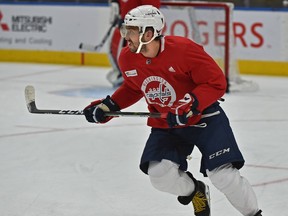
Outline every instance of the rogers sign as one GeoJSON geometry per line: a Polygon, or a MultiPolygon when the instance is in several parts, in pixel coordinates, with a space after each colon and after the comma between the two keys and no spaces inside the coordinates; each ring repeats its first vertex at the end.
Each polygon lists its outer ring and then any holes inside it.
{"type": "Polygon", "coordinates": [[[244,23],[236,22],[233,23],[233,27],[235,42],[236,44],[241,43],[242,46],[245,47],[258,48],[262,47],[264,43],[264,39],[263,35],[259,32],[263,27],[263,23],[257,22],[252,23],[250,26],[245,26],[244,23]],[[249,33],[254,37],[252,38],[256,40],[253,42],[252,42],[245,40],[245,36],[248,32],[249,33]]]}
{"type": "MultiPolygon", "coordinates": [[[[264,38],[260,31],[263,27],[263,23],[258,22],[252,23],[249,27],[243,23],[239,22],[233,22],[234,41],[235,45],[240,46],[254,48],[261,48],[264,44],[264,38]],[[254,41],[248,41],[246,36],[249,34],[249,38],[254,41]]],[[[222,22],[217,22],[217,21],[210,23],[202,20],[197,22],[197,24],[200,32],[203,45],[224,46],[225,24],[222,22]]],[[[183,20],[173,20],[170,24],[165,26],[163,30],[163,34],[180,35],[186,37],[194,38],[194,34],[195,34],[191,28],[190,24],[188,24],[183,20]]]]}

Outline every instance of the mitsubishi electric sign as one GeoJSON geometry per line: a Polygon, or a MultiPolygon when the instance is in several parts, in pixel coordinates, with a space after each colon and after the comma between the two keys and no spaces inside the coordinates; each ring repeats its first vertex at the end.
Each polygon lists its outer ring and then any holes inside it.
{"type": "Polygon", "coordinates": [[[15,10],[5,9],[2,5],[0,8],[0,48],[14,48],[23,49],[28,48],[43,49],[48,48],[52,46],[53,42],[52,38],[48,36],[49,30],[53,24],[53,20],[52,16],[38,15],[31,15],[31,11],[24,12],[20,13],[15,10]]]}
{"type": "Polygon", "coordinates": [[[16,16],[12,16],[11,19],[12,24],[11,25],[11,31],[18,32],[35,32],[44,33],[48,31],[48,27],[52,24],[52,17],[40,16],[34,16],[22,15],[18,15],[16,16]]]}
{"type": "Polygon", "coordinates": [[[2,21],[3,16],[1,10],[0,13],[0,26],[3,32],[4,31],[9,31],[9,28],[7,24],[3,22],[2,21]]]}
{"type": "Polygon", "coordinates": [[[97,7],[58,6],[36,5],[0,5],[0,49],[34,50],[74,51],[79,51],[79,44],[84,41],[92,44],[98,42],[103,36],[106,33],[103,28],[103,23],[108,25],[109,15],[104,11],[97,7]],[[97,18],[101,17],[102,23],[97,18]],[[100,32],[99,29],[103,29],[100,32]]]}

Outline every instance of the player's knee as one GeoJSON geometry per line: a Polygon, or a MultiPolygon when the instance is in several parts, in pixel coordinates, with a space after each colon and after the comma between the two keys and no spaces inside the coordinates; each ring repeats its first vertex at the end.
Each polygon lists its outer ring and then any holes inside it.
{"type": "Polygon", "coordinates": [[[148,173],[151,183],[153,187],[161,191],[170,193],[170,194],[186,196],[190,194],[194,191],[195,187],[193,180],[183,171],[179,170],[179,165],[171,161],[163,159],[161,162],[150,162],[149,166],[148,173]]]}
{"type": "Polygon", "coordinates": [[[222,166],[215,169],[211,171],[207,171],[207,174],[213,185],[219,190],[226,194],[231,192],[233,191],[235,186],[238,185],[241,178],[239,171],[230,164],[226,164],[222,166]]]}
{"type": "Polygon", "coordinates": [[[163,159],[161,162],[152,161],[149,164],[148,174],[150,179],[151,184],[158,190],[167,192],[173,186],[175,179],[177,176],[178,169],[178,165],[168,160],[163,159]]]}

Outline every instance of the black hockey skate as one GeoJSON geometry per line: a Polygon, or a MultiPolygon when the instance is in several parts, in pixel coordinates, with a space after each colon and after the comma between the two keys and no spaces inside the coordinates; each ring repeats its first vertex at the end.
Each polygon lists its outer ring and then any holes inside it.
{"type": "Polygon", "coordinates": [[[262,213],[261,215],[262,211],[263,210],[259,210],[254,216],[262,216],[262,213]]]}
{"type": "Polygon", "coordinates": [[[195,191],[189,196],[178,196],[178,200],[181,204],[186,205],[188,205],[191,201],[192,203],[194,208],[194,212],[195,216],[210,216],[210,198],[209,187],[202,182],[201,181],[197,181],[192,175],[191,173],[187,172],[187,173],[192,180],[194,181],[195,185],[195,191]]]}

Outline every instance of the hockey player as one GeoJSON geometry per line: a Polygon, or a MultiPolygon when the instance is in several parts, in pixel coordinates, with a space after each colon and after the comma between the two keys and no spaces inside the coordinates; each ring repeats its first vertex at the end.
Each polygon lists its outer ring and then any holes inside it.
{"type": "Polygon", "coordinates": [[[244,165],[244,160],[235,140],[228,118],[218,103],[218,99],[222,97],[226,89],[226,82],[222,71],[211,57],[204,51],[203,47],[184,37],[172,36],[162,36],[161,32],[164,26],[164,17],[158,9],[150,5],[144,5],[131,10],[125,17],[121,30],[121,36],[127,40],[127,46],[121,52],[119,59],[119,65],[123,75],[124,82],[112,95],[100,100],[94,101],[83,110],[88,122],[105,123],[114,118],[105,116],[105,112],[121,110],[135,103],[144,97],[151,112],[167,113],[167,118],[148,118],[147,124],[152,127],[150,136],[147,141],[141,158],[140,169],[149,176],[151,183],[156,189],[178,196],[178,200],[181,204],[186,205],[193,202],[195,216],[210,216],[210,201],[209,188],[202,181],[198,180],[188,171],[186,158],[193,150],[194,146],[198,147],[202,154],[201,167],[200,171],[211,180],[212,184],[225,195],[232,205],[244,216],[261,216],[254,191],[246,179],[240,175],[239,169],[244,165]]]}
{"type": "Polygon", "coordinates": [[[145,5],[152,5],[155,7],[159,8],[160,6],[160,0],[110,0],[110,24],[112,25],[116,23],[117,23],[111,38],[110,42],[110,46],[108,56],[109,56],[109,60],[112,66],[112,70],[108,72],[107,77],[108,81],[115,87],[119,86],[123,81],[123,78],[118,65],[117,60],[121,51],[122,48],[126,45],[125,40],[121,37],[120,32],[119,30],[123,22],[125,15],[132,9],[138,7],[136,6],[145,5]]]}

